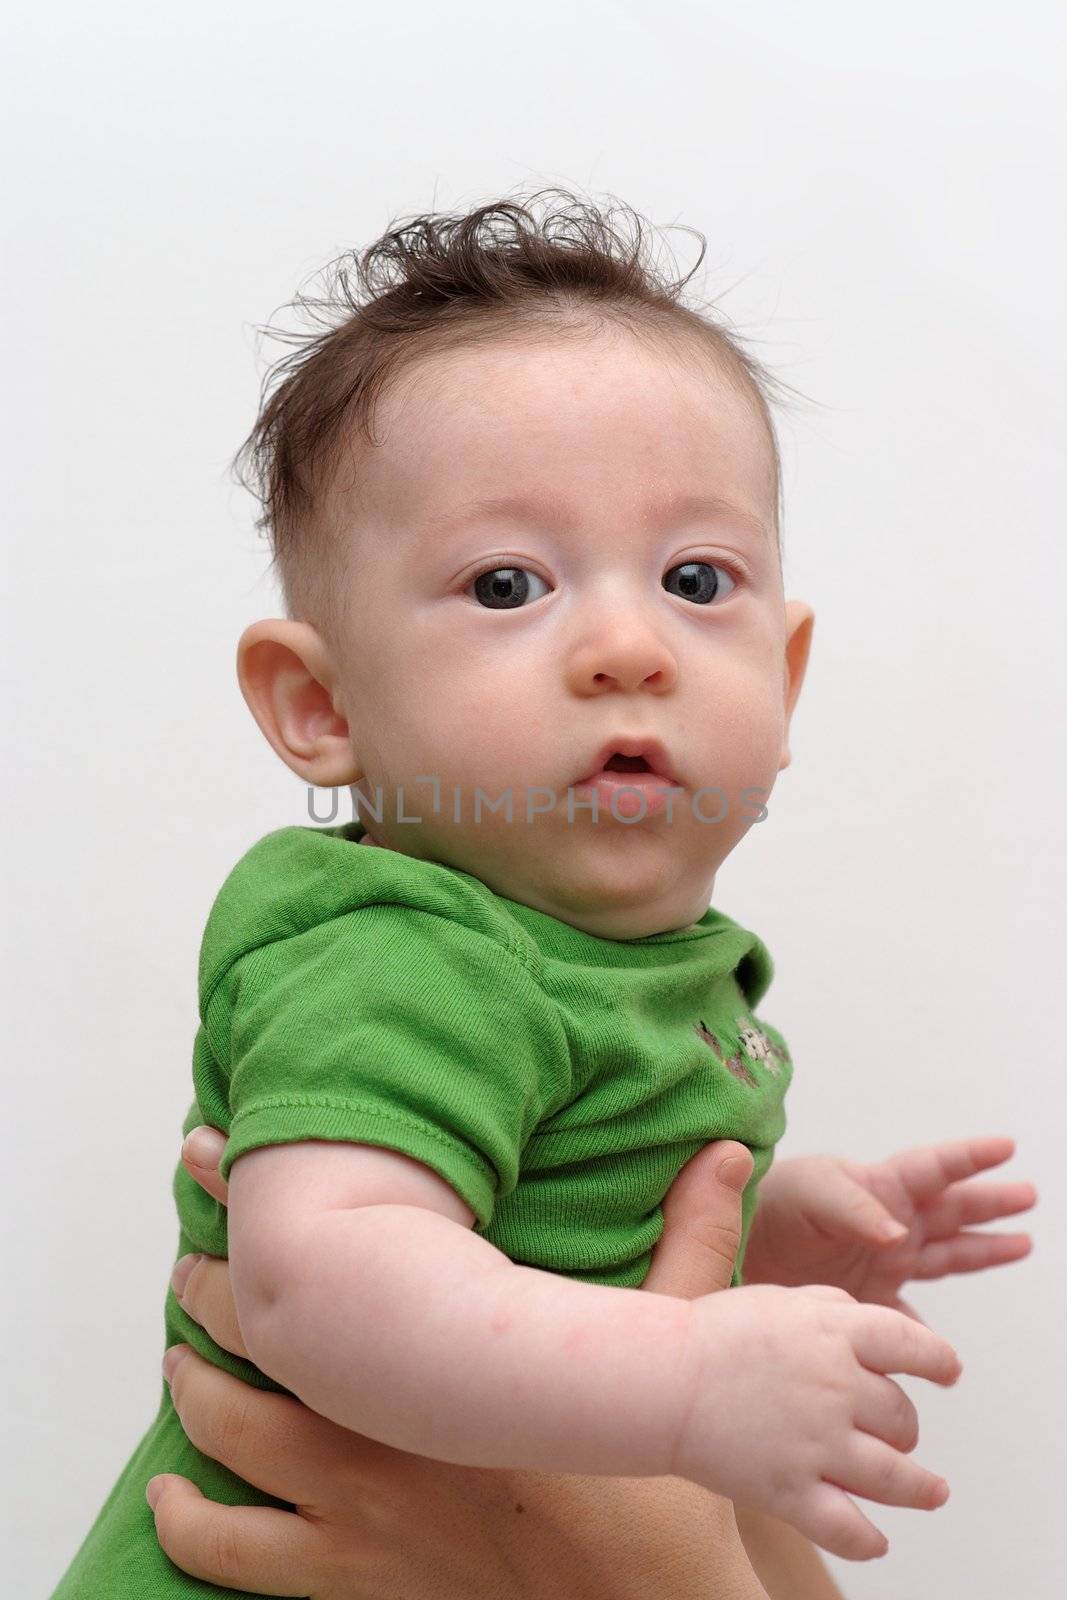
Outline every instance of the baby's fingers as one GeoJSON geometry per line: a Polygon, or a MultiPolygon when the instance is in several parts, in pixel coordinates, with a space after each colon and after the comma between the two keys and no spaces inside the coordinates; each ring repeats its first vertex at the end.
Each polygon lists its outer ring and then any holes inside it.
{"type": "Polygon", "coordinates": [[[189,1255],[181,1258],[175,1266],[171,1279],[171,1286],[182,1307],[193,1320],[202,1326],[219,1346],[237,1356],[248,1359],[248,1352],[238,1323],[227,1260],[203,1255],[189,1255]]]}
{"type": "Polygon", "coordinates": [[[205,1498],[193,1482],[170,1473],[151,1479],[157,1539],[166,1555],[189,1575],[224,1587],[267,1595],[306,1597],[319,1585],[315,1555],[317,1542],[314,1530],[301,1516],[264,1507],[236,1507],[221,1505],[205,1498]]]}
{"type": "Polygon", "coordinates": [[[853,1405],[853,1426],[886,1442],[897,1450],[907,1454],[914,1450],[919,1440],[919,1419],[915,1405],[894,1380],[883,1375],[863,1370],[860,1376],[853,1405]]]}
{"type": "Polygon", "coordinates": [[[785,1510],[778,1512],[821,1548],[846,1560],[863,1561],[884,1556],[889,1548],[887,1539],[839,1486],[826,1480],[820,1480],[806,1492],[797,1511],[785,1510]]]}
{"type": "Polygon", "coordinates": [[[923,1324],[887,1307],[865,1305],[850,1313],[849,1336],[857,1359],[867,1369],[885,1374],[896,1372],[911,1374],[947,1386],[954,1384],[962,1373],[962,1363],[951,1345],[923,1324]]]}
{"type": "Polygon", "coordinates": [[[834,1471],[835,1481],[851,1493],[885,1504],[932,1511],[948,1501],[949,1489],[946,1481],[868,1433],[854,1430],[840,1453],[835,1452],[834,1471]]]}

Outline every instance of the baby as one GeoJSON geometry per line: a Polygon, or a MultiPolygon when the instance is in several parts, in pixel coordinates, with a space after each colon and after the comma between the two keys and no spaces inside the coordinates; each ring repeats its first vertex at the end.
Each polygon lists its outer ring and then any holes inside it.
{"type": "MultiPolygon", "coordinates": [[[[458,218],[424,217],[388,233],[362,256],[342,321],[311,342],[266,404],[246,447],[259,472],[289,617],[255,623],[241,637],[237,671],[248,706],[277,754],[306,784],[353,791],[356,821],[274,831],[245,854],[217,894],[202,941],[190,1128],[208,1122],[228,1133],[229,1213],[177,1168],[180,1250],[228,1256],[242,1332],[255,1365],[227,1354],[167,1295],[166,1331],[248,1382],[289,1391],[338,1424],[418,1455],[474,1466],[628,1476],[675,1474],[788,1521],[825,1549],[855,1557],[879,1552],[882,1538],[845,1493],[929,1510],[948,1489],[898,1447],[905,1399],[889,1372],[952,1383],[961,1369],[952,1347],[914,1318],[829,1286],[741,1285],[757,1190],[781,1137],[792,1064],[782,1035],[754,1013],[773,976],[762,941],[711,905],[718,869],[758,819],[782,768],[812,638],[812,609],[784,598],[778,535],[779,464],[763,369],[647,262],[640,226],[629,242],[594,208],[573,203],[544,215],[509,201],[458,218]],[[663,1225],[660,1204],[682,1166],[710,1139],[740,1139],[754,1155],[731,1291],[691,1300],[638,1292],[663,1225]]],[[[273,1503],[188,1445],[165,1388],[159,1412],[55,1595],[60,1600],[204,1592],[161,1553],[143,1487],[156,1472],[186,1472],[217,1501],[273,1503]]]]}

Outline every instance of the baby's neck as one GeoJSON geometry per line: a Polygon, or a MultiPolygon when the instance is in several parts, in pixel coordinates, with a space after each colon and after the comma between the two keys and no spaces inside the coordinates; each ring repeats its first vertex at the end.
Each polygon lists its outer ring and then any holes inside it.
{"type": "MultiPolygon", "coordinates": [[[[359,842],[360,844],[369,845],[377,845],[388,849],[393,847],[386,844],[373,838],[369,832],[365,832],[359,842]]],[[[673,930],[679,932],[690,931],[698,926],[698,922],[693,922],[678,930],[673,930]]]]}

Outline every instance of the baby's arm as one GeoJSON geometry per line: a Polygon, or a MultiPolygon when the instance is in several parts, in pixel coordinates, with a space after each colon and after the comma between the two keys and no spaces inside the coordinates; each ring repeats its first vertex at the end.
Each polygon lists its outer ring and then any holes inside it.
{"type": "Polygon", "coordinates": [[[470,1229],[471,1211],[435,1173],[408,1157],[354,1144],[306,1141],[252,1151],[234,1161],[230,1178],[231,1273],[240,1325],[252,1360],[314,1409],[342,1426],[408,1452],[467,1466],[630,1477],[674,1474],[787,1521],[831,1552],[853,1560],[883,1554],[887,1542],[845,1493],[931,1510],[947,1497],[947,1486],[908,1457],[917,1430],[912,1402],[882,1374],[906,1372],[948,1385],[960,1372],[955,1351],[926,1327],[887,1307],[862,1306],[840,1288],[753,1286],[688,1300],[593,1284],[515,1264],[470,1229]]]}
{"type": "Polygon", "coordinates": [[[686,1359],[690,1301],[589,1284],[515,1263],[470,1228],[474,1215],[443,1179],[417,1161],[389,1150],[338,1142],[307,1141],[255,1150],[234,1162],[230,1178],[229,1252],[239,1322],[253,1361],[315,1410],[343,1426],[408,1452],[469,1466],[640,1476],[670,1473],[693,1385],[693,1362],[686,1359]]]}

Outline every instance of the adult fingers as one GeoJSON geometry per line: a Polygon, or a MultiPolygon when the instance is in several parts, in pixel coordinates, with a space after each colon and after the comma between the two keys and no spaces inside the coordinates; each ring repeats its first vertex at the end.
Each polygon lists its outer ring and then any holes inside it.
{"type": "Polygon", "coordinates": [[[173,1404],[187,1436],[196,1448],[266,1493],[290,1503],[313,1507],[330,1491],[336,1499],[338,1481],[351,1474],[359,1445],[359,1438],[312,1411],[295,1398],[254,1388],[202,1358],[188,1346],[177,1346],[182,1353],[169,1379],[173,1404]]]}
{"type": "Polygon", "coordinates": [[[313,1527],[299,1515],[270,1508],[224,1506],[208,1500],[190,1480],[167,1473],[151,1480],[155,1502],[153,1508],[158,1542],[170,1559],[191,1576],[225,1587],[273,1596],[307,1597],[321,1584],[315,1552],[320,1543],[313,1527]]]}
{"type": "Polygon", "coordinates": [[[228,1260],[204,1255],[186,1255],[176,1263],[171,1279],[171,1285],[179,1302],[191,1318],[203,1327],[217,1344],[234,1355],[248,1359],[248,1353],[239,1325],[232,1291],[228,1260]]]}
{"type": "Polygon", "coordinates": [[[207,1125],[200,1125],[190,1131],[183,1142],[181,1153],[182,1164],[192,1177],[214,1198],[224,1205],[228,1204],[228,1184],[219,1176],[218,1167],[227,1142],[226,1137],[221,1131],[207,1125]]]}
{"type": "Polygon", "coordinates": [[[741,1194],[754,1168],[753,1156],[746,1146],[736,1141],[718,1140],[705,1145],[680,1171],[662,1204],[663,1230],[642,1288],[682,1298],[697,1298],[730,1286],[741,1235],[741,1194]]]}

